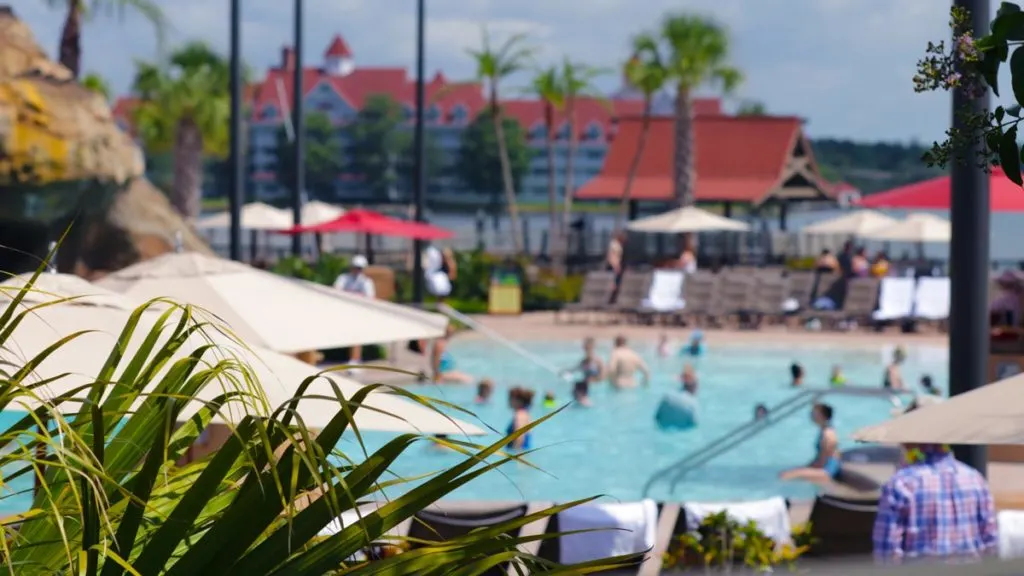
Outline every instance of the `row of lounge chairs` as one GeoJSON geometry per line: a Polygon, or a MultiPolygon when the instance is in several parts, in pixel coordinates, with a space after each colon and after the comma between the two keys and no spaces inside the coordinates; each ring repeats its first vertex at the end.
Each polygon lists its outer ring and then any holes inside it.
{"type": "Polygon", "coordinates": [[[556,314],[556,321],[573,321],[583,313],[589,320],[597,316],[628,321],[674,323],[720,326],[735,323],[742,327],[758,327],[763,323],[819,320],[823,325],[833,326],[848,322],[866,323],[902,320],[923,320],[942,324],[949,314],[949,278],[859,278],[846,280],[834,275],[809,272],[784,272],[779,269],[759,269],[754,272],[724,272],[717,274],[702,272],[686,275],[677,270],[629,271],[623,274],[616,298],[612,301],[615,280],[612,272],[591,272],[586,276],[579,302],[568,304],[556,314]]]}
{"type": "MultiPolygon", "coordinates": [[[[870,555],[872,550],[871,533],[877,508],[877,500],[852,499],[833,495],[821,495],[814,501],[809,518],[810,534],[813,544],[807,556],[811,558],[850,558],[870,555]]],[[[466,535],[473,530],[520,518],[546,508],[550,503],[482,503],[451,502],[438,504],[420,513],[391,532],[392,537],[407,540],[412,547],[453,540],[466,535]]],[[[652,518],[654,537],[653,546],[643,560],[633,568],[616,573],[644,576],[656,576],[662,573],[662,558],[673,541],[694,529],[700,518],[691,518],[686,504],[657,504],[656,517],[652,518]]],[[[580,551],[564,551],[562,546],[573,545],[573,535],[534,540],[524,551],[553,562],[567,562],[567,554],[578,558],[580,551]]],[[[524,525],[514,536],[521,537],[563,533],[567,530],[560,527],[560,514],[524,525]]],[[[488,574],[502,575],[515,573],[515,568],[507,565],[494,568],[488,574]]],[[[759,503],[736,503],[736,511],[747,509],[759,503]]],[[[788,518],[780,524],[789,526],[788,511],[783,508],[782,513],[788,518]]],[[[732,507],[727,505],[724,509],[732,515],[732,507]]],[[[604,531],[595,527],[594,535],[604,531]]],[[[763,501],[770,506],[773,501],[763,501]]]]}

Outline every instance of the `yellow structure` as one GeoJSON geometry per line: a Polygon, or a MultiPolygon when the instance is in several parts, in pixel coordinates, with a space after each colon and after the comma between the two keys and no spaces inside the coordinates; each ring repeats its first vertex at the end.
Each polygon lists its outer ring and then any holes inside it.
{"type": "Polygon", "coordinates": [[[69,157],[68,142],[51,129],[52,118],[45,101],[37,88],[26,80],[13,80],[0,85],[0,100],[13,105],[8,108],[15,118],[6,118],[2,121],[9,127],[5,130],[0,130],[0,136],[6,136],[0,146],[0,173],[8,174],[12,180],[30,183],[44,183],[65,180],[69,157]]]}

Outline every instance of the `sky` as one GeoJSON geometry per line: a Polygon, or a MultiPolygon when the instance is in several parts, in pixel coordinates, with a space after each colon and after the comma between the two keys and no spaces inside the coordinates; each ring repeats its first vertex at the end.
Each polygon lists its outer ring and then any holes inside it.
{"type": "MultiPolygon", "coordinates": [[[[427,71],[443,70],[450,79],[470,79],[475,71],[466,50],[480,45],[482,24],[499,40],[503,34],[526,33],[539,51],[538,66],[568,58],[613,71],[599,85],[610,91],[619,85],[617,70],[628,55],[630,39],[638,33],[655,29],[663,14],[681,10],[713,17],[727,28],[731,37],[731,62],[745,73],[744,84],[725,101],[729,107],[750,99],[764,104],[770,113],[803,116],[809,136],[928,143],[941,138],[951,116],[949,94],[914,94],[911,77],[928,41],[948,37],[948,2],[938,0],[502,0],[427,0],[427,71]]],[[[333,35],[339,32],[352,48],[357,66],[406,66],[414,73],[416,3],[412,0],[305,0],[306,63],[316,64],[333,35]]],[[[157,58],[157,42],[151,26],[132,14],[94,13],[84,29],[84,71],[102,74],[119,94],[129,90],[135,61],[157,58]]],[[[278,62],[281,46],[291,43],[293,27],[291,0],[244,0],[243,5],[243,58],[257,73],[278,62]]],[[[159,0],[171,22],[168,46],[199,38],[227,54],[229,0],[159,0]]],[[[51,55],[56,51],[64,13],[39,0],[8,0],[51,55]]],[[[511,85],[526,86],[529,77],[513,78],[511,85]]]]}

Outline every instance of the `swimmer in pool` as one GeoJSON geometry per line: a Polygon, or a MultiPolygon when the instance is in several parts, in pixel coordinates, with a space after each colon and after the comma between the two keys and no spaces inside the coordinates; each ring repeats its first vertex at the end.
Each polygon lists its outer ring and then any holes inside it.
{"type": "Polygon", "coordinates": [[[754,412],[754,421],[762,421],[768,418],[769,412],[768,408],[762,403],[757,405],[756,406],[754,412]]]}
{"type": "Polygon", "coordinates": [[[695,357],[703,355],[704,349],[703,334],[701,330],[694,330],[691,334],[689,342],[680,350],[681,354],[695,357]]]}
{"type": "Polygon", "coordinates": [[[455,359],[447,348],[450,341],[455,332],[455,327],[449,324],[444,337],[437,339],[434,343],[432,348],[431,365],[434,383],[467,384],[473,382],[473,377],[456,369],[455,359]]]}
{"type": "Polygon", "coordinates": [[[551,410],[557,408],[555,393],[552,391],[547,391],[545,395],[542,406],[545,410],[551,410]]]}
{"type": "Polygon", "coordinates": [[[841,366],[837,364],[832,367],[832,369],[829,384],[836,387],[846,385],[846,380],[845,376],[842,372],[841,366]]]}
{"type": "Polygon", "coordinates": [[[615,338],[614,347],[608,362],[608,381],[617,390],[636,388],[636,375],[639,371],[642,376],[642,385],[646,387],[649,383],[650,374],[647,366],[643,359],[634,351],[628,347],[626,336],[619,335],[615,338]]]}
{"type": "MultiPolygon", "coordinates": [[[[531,418],[529,412],[535,394],[533,390],[520,387],[514,387],[509,392],[509,405],[514,412],[512,420],[509,425],[506,433],[510,435],[531,423],[531,418]]],[[[529,431],[506,445],[507,449],[524,450],[529,450],[531,447],[531,433],[529,431]]]]}
{"type": "Polygon", "coordinates": [[[664,358],[670,356],[670,342],[667,334],[663,334],[660,335],[657,346],[657,356],[664,358]]]}
{"type": "Polygon", "coordinates": [[[792,380],[791,383],[792,387],[798,387],[803,385],[804,377],[804,368],[798,362],[793,362],[790,367],[790,371],[792,380]]]}
{"type": "Polygon", "coordinates": [[[489,403],[491,397],[495,386],[493,381],[489,378],[484,378],[477,384],[477,395],[474,402],[475,404],[480,405],[489,403]]]}
{"type": "Polygon", "coordinates": [[[583,357],[577,365],[562,372],[563,376],[568,376],[574,373],[578,374],[579,379],[575,382],[573,395],[578,404],[589,405],[589,385],[599,382],[605,375],[604,363],[595,353],[595,341],[593,337],[588,337],[583,340],[582,346],[583,350],[583,357]]]}
{"type": "Polygon", "coordinates": [[[683,386],[683,390],[695,395],[698,387],[698,378],[693,366],[689,363],[685,364],[682,372],[680,376],[680,380],[683,386]]]}
{"type": "Polygon", "coordinates": [[[837,479],[841,472],[840,457],[838,446],[838,436],[832,425],[834,410],[829,404],[819,403],[812,406],[811,419],[820,430],[815,441],[816,454],[813,460],[806,466],[785,471],[780,474],[781,480],[802,480],[821,484],[825,484],[837,479]]]}

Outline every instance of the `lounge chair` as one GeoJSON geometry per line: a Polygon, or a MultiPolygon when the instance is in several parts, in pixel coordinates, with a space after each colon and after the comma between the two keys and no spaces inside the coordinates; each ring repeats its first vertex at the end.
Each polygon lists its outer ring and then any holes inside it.
{"type": "Polygon", "coordinates": [[[560,321],[562,312],[566,314],[570,322],[574,319],[576,313],[581,312],[589,314],[607,309],[614,289],[615,275],[609,271],[591,271],[585,276],[579,301],[574,303],[568,303],[554,313],[556,323],[560,321]]]}
{"type": "Polygon", "coordinates": [[[835,329],[841,321],[851,321],[863,324],[871,320],[873,313],[877,307],[879,290],[879,280],[875,278],[853,278],[845,281],[845,294],[843,307],[838,310],[818,311],[818,317],[835,329]]]}
{"type": "Polygon", "coordinates": [[[683,288],[683,294],[684,306],[681,316],[695,325],[702,325],[709,314],[713,300],[720,281],[721,276],[705,272],[700,272],[687,275],[683,288]]]}
{"type": "Polygon", "coordinates": [[[866,556],[873,552],[872,533],[878,506],[877,497],[866,499],[841,497],[834,495],[821,495],[814,502],[809,520],[813,542],[807,555],[811,557],[821,557],[866,556]]]}
{"type": "Polygon", "coordinates": [[[683,288],[685,280],[685,275],[683,270],[654,270],[648,294],[637,311],[640,318],[649,319],[659,317],[664,320],[677,316],[684,306],[683,293],[683,288]]]}
{"type": "Polygon", "coordinates": [[[816,276],[813,272],[803,271],[795,271],[790,273],[786,276],[787,284],[787,298],[791,298],[797,302],[800,309],[806,309],[812,304],[812,293],[815,287],[816,281],[816,276]]]}
{"type": "Polygon", "coordinates": [[[948,322],[950,306],[950,277],[923,277],[918,280],[916,292],[914,297],[915,303],[914,317],[920,320],[935,323],[939,328],[944,328],[948,322]]]}
{"type": "Polygon", "coordinates": [[[648,272],[627,271],[623,274],[620,284],[618,296],[616,302],[610,307],[611,311],[619,313],[619,317],[629,322],[636,319],[638,311],[642,306],[650,291],[654,273],[648,272]]]}
{"type": "Polygon", "coordinates": [[[872,315],[873,319],[879,321],[893,321],[911,318],[914,312],[916,283],[914,279],[906,277],[886,277],[881,279],[878,300],[878,310],[874,311],[872,315]]]}
{"type": "Polygon", "coordinates": [[[753,293],[753,304],[752,311],[755,315],[755,325],[760,325],[764,319],[778,319],[784,315],[784,305],[789,296],[789,279],[780,275],[759,275],[756,279],[756,283],[753,293]]]}
{"type": "Polygon", "coordinates": [[[756,278],[746,275],[726,274],[721,280],[710,306],[709,315],[717,325],[726,326],[734,319],[740,328],[752,326],[750,321],[754,307],[754,291],[757,284],[756,278]]]}

